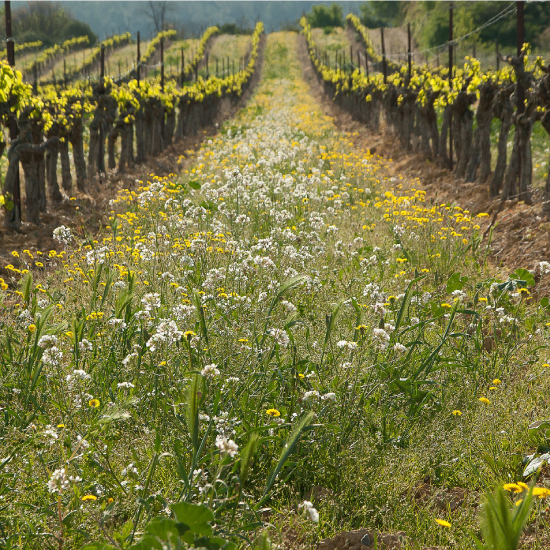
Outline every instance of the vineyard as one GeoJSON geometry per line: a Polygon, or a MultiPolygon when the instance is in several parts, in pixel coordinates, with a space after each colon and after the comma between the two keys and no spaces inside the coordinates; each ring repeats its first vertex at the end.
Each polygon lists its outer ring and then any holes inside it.
{"type": "MultiPolygon", "coordinates": [[[[550,214],[550,178],[547,174],[549,120],[550,72],[541,58],[532,59],[528,44],[487,71],[472,57],[450,71],[383,54],[357,17],[349,14],[345,28],[313,29],[305,16],[299,32],[265,32],[260,21],[250,34],[228,35],[211,25],[199,38],[180,38],[172,29],[135,43],[127,32],[92,47],[81,39],[43,50],[36,42],[20,46],[23,73],[2,62],[1,85],[3,239],[22,244],[1,251],[10,257],[0,271],[0,539],[1,549],[102,550],[204,549],[397,550],[542,550],[550,546],[550,436],[549,403],[550,258],[541,253],[529,264],[499,262],[494,249],[502,216],[521,207],[543,228],[550,214]],[[440,193],[422,182],[422,171],[400,170],[392,155],[437,172],[452,192],[440,193]],[[460,190],[470,183],[477,188],[472,207],[465,207],[460,190]],[[29,233],[43,227],[52,235],[51,247],[29,233]],[[96,209],[94,224],[82,212],[96,209]]],[[[399,41],[406,31],[395,28],[391,38],[399,41]]]]}

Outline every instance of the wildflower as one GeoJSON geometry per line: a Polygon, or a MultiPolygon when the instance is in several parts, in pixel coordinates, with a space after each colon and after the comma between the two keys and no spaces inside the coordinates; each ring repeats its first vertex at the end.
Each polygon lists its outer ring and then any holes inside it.
{"type": "Polygon", "coordinates": [[[312,522],[317,523],[319,522],[319,516],[318,512],[310,501],[303,501],[299,506],[299,508],[304,509],[305,512],[308,517],[312,522]]]}
{"type": "Polygon", "coordinates": [[[461,416],[462,414],[463,413],[459,410],[453,410],[452,413],[454,416],[461,416]]]}
{"type": "Polygon", "coordinates": [[[97,399],[91,399],[88,403],[91,408],[96,408],[100,406],[100,401],[97,399]]]}
{"type": "Polygon", "coordinates": [[[53,238],[58,241],[65,245],[69,244],[72,238],[72,234],[70,229],[62,224],[61,226],[57,227],[53,232],[53,238]]]}
{"type": "Polygon", "coordinates": [[[533,490],[533,495],[542,499],[550,496],[550,489],[541,487],[535,487],[533,490]]]}
{"type": "Polygon", "coordinates": [[[497,378],[495,378],[492,382],[492,384],[496,386],[497,385],[501,384],[501,380],[497,378]]]}
{"type": "Polygon", "coordinates": [[[69,480],[67,477],[65,468],[61,468],[55,470],[52,474],[47,484],[50,493],[56,493],[60,494],[69,487],[69,480]]]}
{"type": "Polygon", "coordinates": [[[92,343],[88,340],[87,339],[83,339],[80,343],[79,341],[79,347],[80,351],[84,351],[89,350],[87,351],[92,351],[93,347],[92,343]]]}
{"type": "Polygon", "coordinates": [[[342,341],[337,342],[337,347],[341,349],[347,349],[351,351],[357,349],[358,345],[356,342],[351,342],[344,340],[340,340],[342,341]]]}
{"type": "Polygon", "coordinates": [[[39,345],[37,346],[43,349],[47,349],[53,347],[57,344],[57,337],[53,335],[45,335],[39,338],[37,345],[39,345]]]}
{"type": "Polygon", "coordinates": [[[201,372],[202,375],[207,378],[213,378],[219,375],[220,371],[219,370],[215,364],[209,364],[204,367],[201,372]]]}
{"type": "Polygon", "coordinates": [[[192,331],[189,330],[185,332],[184,333],[183,335],[186,340],[189,341],[194,337],[196,336],[196,333],[192,331]]]}
{"type": "Polygon", "coordinates": [[[134,384],[133,384],[129,382],[122,382],[117,384],[117,388],[126,388],[130,389],[135,387],[134,384]]]}
{"type": "Polygon", "coordinates": [[[336,394],[332,392],[328,392],[330,393],[323,394],[321,397],[321,400],[325,400],[336,401],[336,394]]]}
{"type": "Polygon", "coordinates": [[[144,296],[141,300],[144,310],[149,312],[156,308],[157,308],[161,305],[160,296],[158,293],[149,293],[144,296]]]}
{"type": "Polygon", "coordinates": [[[30,324],[27,328],[30,333],[34,333],[36,330],[36,325],[34,324],[30,324]]]}
{"type": "Polygon", "coordinates": [[[320,396],[319,392],[317,390],[313,390],[311,391],[305,392],[303,398],[305,400],[314,399],[318,399],[320,396]]]}
{"type": "Polygon", "coordinates": [[[216,445],[220,452],[224,454],[228,454],[230,457],[234,457],[238,452],[238,445],[232,440],[224,437],[219,434],[216,439],[216,445]]]}
{"type": "Polygon", "coordinates": [[[491,401],[485,397],[481,397],[480,399],[479,397],[479,401],[486,404],[491,404],[491,401]]]}
{"type": "Polygon", "coordinates": [[[379,349],[386,349],[390,340],[390,337],[388,333],[383,329],[376,328],[374,329],[373,330],[373,336],[376,341],[377,341],[379,349]]]}
{"type": "Polygon", "coordinates": [[[446,308],[452,308],[452,306],[450,304],[446,303],[441,303],[441,307],[446,308]]]}
{"type": "Polygon", "coordinates": [[[267,415],[274,417],[278,417],[282,414],[277,409],[271,408],[273,409],[268,409],[266,412],[267,415]]]}
{"type": "Polygon", "coordinates": [[[93,501],[97,500],[97,497],[89,494],[90,495],[87,495],[83,496],[81,500],[84,501],[93,501]]]}
{"type": "Polygon", "coordinates": [[[518,485],[519,484],[513,483],[508,483],[503,485],[503,489],[510,492],[519,493],[523,492],[523,488],[518,485]]]}
{"type": "Polygon", "coordinates": [[[290,343],[290,339],[285,330],[272,328],[268,332],[277,342],[279,345],[286,348],[289,344],[290,343]]]}
{"type": "Polygon", "coordinates": [[[441,526],[446,528],[450,528],[451,527],[451,523],[448,522],[448,521],[440,519],[439,519],[434,520],[441,526]]]}
{"type": "Polygon", "coordinates": [[[158,345],[162,343],[168,346],[170,346],[181,339],[183,333],[179,331],[175,321],[163,321],[158,325],[156,333],[147,341],[147,346],[152,352],[156,350],[158,345]]]}

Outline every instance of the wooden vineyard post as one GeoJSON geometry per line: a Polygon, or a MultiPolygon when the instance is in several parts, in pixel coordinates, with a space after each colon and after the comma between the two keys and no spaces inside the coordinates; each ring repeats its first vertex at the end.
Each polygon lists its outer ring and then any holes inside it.
{"type": "Polygon", "coordinates": [[[67,80],[66,63],[66,59],[64,59],[63,62],[63,74],[64,86],[66,89],[67,85],[67,80]]]}
{"type": "Polygon", "coordinates": [[[137,35],[137,61],[136,65],[137,81],[138,89],[140,86],[140,65],[141,61],[140,42],[140,33],[138,30],[137,35]]]}
{"type": "Polygon", "coordinates": [[[184,54],[184,50],[182,46],[181,51],[181,87],[183,87],[184,83],[184,76],[185,78],[184,67],[185,59],[184,54]]]}
{"type": "MultiPolygon", "coordinates": [[[[105,140],[103,123],[100,123],[99,128],[99,146],[98,169],[98,173],[105,173],[105,140]]],[[[104,44],[101,44],[100,65],[100,76],[99,93],[102,94],[104,93],[105,61],[105,48],[104,44]]]]}
{"type": "Polygon", "coordinates": [[[357,54],[357,67],[359,70],[359,72],[361,68],[360,59],[360,52],[358,49],[357,54]]]}
{"type": "Polygon", "coordinates": [[[160,43],[160,67],[161,71],[160,80],[161,90],[164,91],[164,79],[165,75],[164,68],[164,38],[161,38],[160,43]]]}
{"type": "Polygon", "coordinates": [[[206,78],[208,81],[209,75],[209,57],[208,53],[205,54],[206,72],[206,78]]]}
{"type": "Polygon", "coordinates": [[[385,28],[381,27],[381,42],[382,54],[383,76],[384,84],[388,83],[387,82],[387,74],[386,55],[385,50],[384,33],[384,29],[385,28]]]}
{"type": "MultiPolygon", "coordinates": [[[[520,60],[521,63],[523,63],[522,51],[524,42],[524,1],[516,1],[517,11],[517,56],[520,60]]],[[[517,100],[516,107],[517,115],[523,114],[525,110],[525,89],[523,83],[519,78],[516,83],[516,96],[517,100]]],[[[522,189],[522,156],[520,152],[518,155],[518,166],[517,170],[518,190],[519,197],[521,200],[524,196],[522,189]]],[[[518,141],[518,145],[521,143],[519,139],[519,127],[518,120],[516,117],[516,134],[518,141]]]]}
{"type": "MultiPolygon", "coordinates": [[[[524,41],[524,1],[518,1],[517,3],[517,58],[521,57],[524,41]]],[[[516,105],[518,113],[523,113],[525,105],[525,89],[522,82],[518,81],[516,85],[517,87],[517,103],[516,105]]]]}
{"type": "Polygon", "coordinates": [[[366,48],[365,51],[365,65],[367,81],[369,78],[369,70],[368,57],[368,53],[366,48]]]}
{"type": "Polygon", "coordinates": [[[35,95],[37,93],[38,79],[38,71],[37,66],[35,63],[33,66],[33,87],[35,95]]]}
{"type": "MultiPolygon", "coordinates": [[[[450,15],[449,16],[449,73],[448,77],[451,90],[452,92],[453,64],[453,2],[450,2],[449,11],[450,15]]],[[[452,120],[452,110],[449,106],[449,150],[450,170],[453,171],[453,143],[452,120]]]]}
{"type": "Polygon", "coordinates": [[[354,70],[353,69],[353,48],[350,44],[350,71],[354,70]]]}
{"type": "MultiPolygon", "coordinates": [[[[14,42],[12,36],[11,5],[11,1],[5,1],[5,22],[6,30],[7,52],[8,62],[11,67],[15,67],[15,53],[14,42]]],[[[18,164],[14,182],[13,194],[14,212],[10,217],[13,225],[19,230],[21,222],[21,200],[20,179],[19,166],[18,164]]],[[[16,140],[18,133],[17,122],[14,113],[10,113],[9,119],[10,141],[16,140]]]]}
{"type": "Polygon", "coordinates": [[[500,69],[500,54],[498,40],[495,40],[496,56],[496,69],[498,73],[500,69]]]}
{"type": "Polygon", "coordinates": [[[218,58],[216,58],[216,78],[220,77],[219,76],[219,69],[218,58]]]}
{"type": "Polygon", "coordinates": [[[411,38],[411,27],[409,22],[407,26],[408,38],[408,73],[409,85],[410,87],[410,83],[412,76],[412,59],[411,38]]]}
{"type": "Polygon", "coordinates": [[[225,59],[226,58],[222,57],[222,76],[224,79],[225,75],[225,59]]]}

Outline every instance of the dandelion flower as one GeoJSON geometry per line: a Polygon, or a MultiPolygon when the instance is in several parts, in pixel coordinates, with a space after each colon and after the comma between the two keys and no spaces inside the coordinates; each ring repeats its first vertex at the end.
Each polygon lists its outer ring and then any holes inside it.
{"type": "Polygon", "coordinates": [[[448,522],[448,521],[440,519],[439,519],[434,520],[441,526],[446,528],[450,528],[451,527],[451,523],[448,522]]]}
{"type": "Polygon", "coordinates": [[[459,410],[453,410],[452,413],[454,416],[461,416],[462,414],[463,413],[459,410]]]}
{"type": "Polygon", "coordinates": [[[479,401],[486,404],[491,404],[491,401],[485,397],[481,397],[480,399],[479,397],[479,401]]]}
{"type": "Polygon", "coordinates": [[[497,378],[495,378],[492,382],[492,384],[496,386],[497,385],[501,384],[501,380],[497,378]]]}
{"type": "Polygon", "coordinates": [[[523,491],[523,488],[518,485],[519,484],[513,483],[508,483],[503,485],[503,489],[510,492],[519,493],[523,491]]]}
{"type": "Polygon", "coordinates": [[[279,410],[273,408],[266,410],[266,414],[273,417],[279,417],[281,414],[279,410]]]}
{"type": "Polygon", "coordinates": [[[536,496],[540,498],[545,498],[550,496],[550,489],[541,487],[535,487],[533,490],[533,496],[536,496]]]}
{"type": "Polygon", "coordinates": [[[88,495],[83,496],[81,500],[84,501],[93,501],[97,500],[97,497],[93,495],[90,494],[88,495]]]}
{"type": "Polygon", "coordinates": [[[95,408],[99,407],[100,405],[100,401],[97,399],[91,399],[88,404],[89,404],[90,407],[95,408]]]}

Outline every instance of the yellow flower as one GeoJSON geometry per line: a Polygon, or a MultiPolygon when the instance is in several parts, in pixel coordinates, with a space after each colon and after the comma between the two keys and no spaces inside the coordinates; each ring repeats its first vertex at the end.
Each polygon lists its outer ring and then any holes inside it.
{"type": "Polygon", "coordinates": [[[541,487],[535,487],[533,490],[533,496],[536,496],[540,498],[545,498],[549,496],[550,496],[550,489],[541,487]]]}
{"type": "Polygon", "coordinates": [[[36,325],[34,324],[32,324],[27,327],[29,332],[34,333],[36,330],[36,325]]]}
{"type": "Polygon", "coordinates": [[[461,416],[462,414],[463,413],[459,410],[453,410],[452,413],[454,416],[461,416]]]}
{"type": "Polygon", "coordinates": [[[443,303],[442,302],[441,307],[446,308],[450,308],[453,307],[449,304],[447,303],[443,303]]]}
{"type": "Polygon", "coordinates": [[[194,332],[189,330],[184,333],[184,338],[188,340],[191,340],[197,334],[194,332]]]}
{"type": "Polygon", "coordinates": [[[479,401],[486,404],[491,404],[491,401],[485,397],[481,397],[480,399],[479,397],[479,401]]]}
{"type": "Polygon", "coordinates": [[[503,485],[503,489],[510,492],[519,493],[523,491],[523,490],[518,484],[514,483],[508,483],[503,485]]]}
{"type": "Polygon", "coordinates": [[[84,501],[93,501],[97,500],[97,497],[93,495],[84,495],[81,500],[84,501]]]}
{"type": "Polygon", "coordinates": [[[63,428],[66,426],[63,424],[59,424],[58,423],[57,428],[63,428]]]}
{"type": "Polygon", "coordinates": [[[109,497],[107,502],[109,503],[107,504],[110,504],[115,500],[111,497],[109,497]]]}
{"type": "Polygon", "coordinates": [[[13,257],[19,257],[19,253],[16,251],[12,251],[11,253],[13,257]]]}
{"type": "Polygon", "coordinates": [[[301,373],[299,373],[298,376],[300,379],[304,379],[305,377],[305,375],[301,373]]]}
{"type": "Polygon", "coordinates": [[[492,382],[494,386],[501,384],[501,380],[497,378],[495,378],[492,382]]]}
{"type": "Polygon", "coordinates": [[[274,417],[278,417],[282,414],[277,409],[271,408],[273,409],[268,409],[266,412],[267,415],[274,417]]]}
{"type": "Polygon", "coordinates": [[[440,519],[439,519],[434,520],[441,526],[446,528],[450,528],[451,527],[451,523],[448,522],[448,521],[440,519]]]}
{"type": "Polygon", "coordinates": [[[99,407],[100,405],[100,401],[97,399],[91,399],[89,402],[89,406],[95,408],[99,407]]]}

